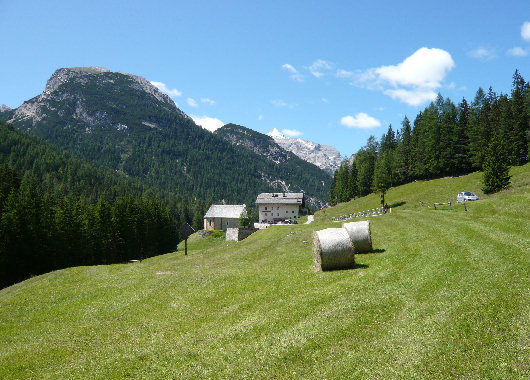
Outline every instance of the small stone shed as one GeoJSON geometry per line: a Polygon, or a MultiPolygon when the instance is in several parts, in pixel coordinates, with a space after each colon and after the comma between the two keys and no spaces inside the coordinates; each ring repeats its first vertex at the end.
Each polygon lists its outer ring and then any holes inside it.
{"type": "Polygon", "coordinates": [[[247,217],[246,204],[241,205],[211,205],[204,217],[204,230],[221,230],[225,231],[229,228],[235,228],[239,227],[239,217],[247,217]]]}

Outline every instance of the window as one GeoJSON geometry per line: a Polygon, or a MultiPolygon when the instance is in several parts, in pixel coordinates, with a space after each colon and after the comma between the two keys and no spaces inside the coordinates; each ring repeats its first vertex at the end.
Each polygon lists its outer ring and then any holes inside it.
{"type": "Polygon", "coordinates": [[[279,210],[279,207],[277,207],[277,210],[279,210]]]}
{"type": "Polygon", "coordinates": [[[294,215],[294,210],[292,212],[294,215]]]}
{"type": "Polygon", "coordinates": [[[279,216],[279,213],[277,213],[277,216],[279,216]]]}
{"type": "Polygon", "coordinates": [[[265,207],[265,210],[267,210],[267,207],[265,207]]]}

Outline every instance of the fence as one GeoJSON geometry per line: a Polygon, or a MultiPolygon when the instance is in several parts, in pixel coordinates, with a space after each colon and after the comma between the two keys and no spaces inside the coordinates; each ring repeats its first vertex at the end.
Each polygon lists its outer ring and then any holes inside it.
{"type": "Polygon", "coordinates": [[[332,221],[337,222],[341,222],[353,219],[353,218],[364,217],[379,216],[383,215],[388,212],[389,213],[393,212],[391,208],[387,208],[381,207],[383,208],[376,208],[364,211],[341,216],[332,218],[332,221]]]}

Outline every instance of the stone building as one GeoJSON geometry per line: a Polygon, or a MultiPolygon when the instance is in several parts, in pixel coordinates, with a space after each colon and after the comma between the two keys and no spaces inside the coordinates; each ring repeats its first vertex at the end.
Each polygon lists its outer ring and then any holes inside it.
{"type": "Polygon", "coordinates": [[[307,215],[308,211],[305,205],[304,193],[262,193],[257,196],[256,203],[259,209],[259,223],[275,223],[298,219],[301,215],[307,215]]]}
{"type": "Polygon", "coordinates": [[[225,231],[229,228],[235,228],[239,227],[239,218],[242,216],[247,217],[246,205],[211,205],[204,217],[204,230],[221,230],[225,231]]]}

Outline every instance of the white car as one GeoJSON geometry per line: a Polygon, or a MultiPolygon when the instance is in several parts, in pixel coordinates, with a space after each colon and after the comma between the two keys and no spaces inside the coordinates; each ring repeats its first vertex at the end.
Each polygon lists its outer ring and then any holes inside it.
{"type": "Polygon", "coordinates": [[[469,201],[475,201],[479,199],[479,197],[472,192],[462,192],[457,195],[457,203],[469,201]]]}

